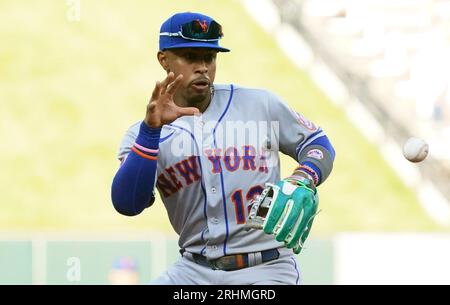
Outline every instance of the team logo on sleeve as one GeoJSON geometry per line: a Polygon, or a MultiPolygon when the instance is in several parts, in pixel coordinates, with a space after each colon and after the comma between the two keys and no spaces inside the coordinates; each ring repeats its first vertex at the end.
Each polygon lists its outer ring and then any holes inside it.
{"type": "Polygon", "coordinates": [[[304,126],[307,129],[311,131],[315,131],[318,129],[316,125],[304,117],[304,116],[297,112],[291,109],[290,109],[294,116],[296,118],[300,125],[304,126]]]}
{"type": "Polygon", "coordinates": [[[321,150],[317,149],[313,149],[309,151],[308,150],[307,157],[308,157],[319,160],[323,159],[324,155],[323,157],[323,152],[321,150]]]}

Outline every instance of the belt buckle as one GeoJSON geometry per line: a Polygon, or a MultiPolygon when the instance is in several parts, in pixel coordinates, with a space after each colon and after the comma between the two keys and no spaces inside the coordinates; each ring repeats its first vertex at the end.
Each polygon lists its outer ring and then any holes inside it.
{"type": "Polygon", "coordinates": [[[234,256],[230,256],[225,256],[218,259],[217,258],[216,265],[216,266],[222,270],[224,270],[226,271],[235,269],[236,266],[235,265],[234,256]]]}
{"type": "Polygon", "coordinates": [[[225,256],[209,261],[208,262],[208,263],[213,270],[221,270],[225,271],[234,270],[236,266],[235,267],[234,261],[234,257],[232,256],[225,256]]]}
{"type": "Polygon", "coordinates": [[[244,262],[244,254],[236,254],[234,255],[226,256],[221,258],[218,265],[222,270],[230,271],[237,270],[249,267],[247,263],[244,262]]]}
{"type": "Polygon", "coordinates": [[[215,260],[207,260],[207,262],[211,269],[216,270],[222,270],[218,267],[217,263],[217,259],[213,259],[215,260]]]}

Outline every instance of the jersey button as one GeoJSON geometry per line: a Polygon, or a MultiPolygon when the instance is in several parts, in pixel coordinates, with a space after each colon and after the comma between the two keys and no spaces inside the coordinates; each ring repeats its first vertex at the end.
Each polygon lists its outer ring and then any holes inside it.
{"type": "Polygon", "coordinates": [[[212,218],[212,222],[215,224],[216,224],[220,221],[216,218],[212,218]]]}
{"type": "Polygon", "coordinates": [[[215,189],[217,188],[213,187],[211,188],[211,192],[215,194],[217,190],[215,189]]]}

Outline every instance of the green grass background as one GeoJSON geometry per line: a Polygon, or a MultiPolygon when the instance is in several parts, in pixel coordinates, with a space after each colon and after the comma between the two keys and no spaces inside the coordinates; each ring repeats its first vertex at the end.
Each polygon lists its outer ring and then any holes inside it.
{"type": "MultiPolygon", "coordinates": [[[[64,0],[0,1],[0,231],[123,231],[172,232],[164,207],[160,201],[138,217],[128,218],[115,213],[110,200],[110,184],[119,164],[115,157],[119,143],[127,127],[142,118],[155,81],[163,78],[164,74],[156,60],[159,25],[170,15],[179,11],[200,11],[213,16],[224,26],[225,36],[221,44],[232,49],[231,53],[219,55],[216,82],[266,88],[277,93],[296,109],[323,127],[336,147],[337,155],[334,170],[328,181],[320,188],[322,213],[316,220],[312,235],[327,235],[342,231],[425,231],[444,230],[429,219],[411,190],[407,189],[383,160],[375,147],[367,142],[345,117],[342,111],[329,102],[303,71],[298,71],[279,49],[273,39],[263,32],[249,17],[239,1],[193,1],[105,0],[81,1],[81,18],[79,22],[69,22],[67,18],[68,6],[64,0]]],[[[283,175],[288,175],[296,163],[283,157],[283,175]]]]}

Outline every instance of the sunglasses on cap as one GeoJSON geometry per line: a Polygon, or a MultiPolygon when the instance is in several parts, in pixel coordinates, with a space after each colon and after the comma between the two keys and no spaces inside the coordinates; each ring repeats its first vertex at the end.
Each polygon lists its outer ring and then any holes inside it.
{"type": "Polygon", "coordinates": [[[159,34],[160,36],[181,37],[188,40],[199,41],[217,41],[223,37],[222,26],[213,20],[208,26],[206,20],[201,21],[197,19],[182,25],[180,30],[176,33],[164,32],[159,34]]]}

